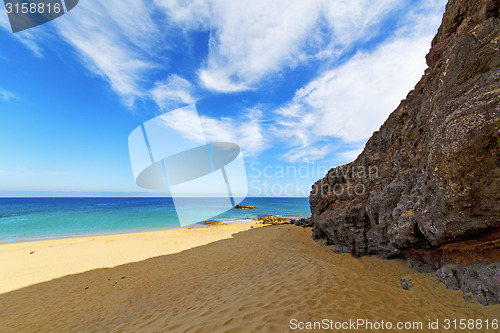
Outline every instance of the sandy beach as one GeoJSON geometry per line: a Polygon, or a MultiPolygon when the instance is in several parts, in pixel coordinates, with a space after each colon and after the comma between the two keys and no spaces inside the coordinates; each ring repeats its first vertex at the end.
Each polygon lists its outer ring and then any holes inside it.
{"type": "MultiPolygon", "coordinates": [[[[265,332],[314,331],[305,329],[308,322],[330,321],[331,327],[319,331],[350,331],[335,328],[334,324],[362,319],[372,324],[392,322],[394,332],[414,332],[420,329],[395,329],[398,322],[422,324],[422,332],[428,331],[429,321],[439,320],[440,329],[434,331],[464,331],[457,329],[445,329],[446,319],[498,320],[500,305],[484,307],[476,302],[465,303],[461,291],[448,290],[437,281],[434,273],[422,274],[410,269],[404,260],[384,260],[373,257],[355,258],[347,254],[340,255],[332,253],[331,248],[313,242],[310,237],[312,230],[285,224],[247,230],[252,226],[257,227],[256,222],[247,221],[228,225],[135,234],[101,236],[1,245],[0,252],[2,267],[0,285],[3,292],[0,296],[0,332],[51,331],[82,332],[265,332]],[[415,286],[408,291],[401,288],[400,281],[402,275],[410,278],[415,286]]],[[[476,332],[496,331],[484,326],[476,332]]],[[[374,331],[362,326],[353,331],[374,331]]]]}
{"type": "Polygon", "coordinates": [[[157,256],[175,253],[222,239],[229,238],[236,232],[263,225],[252,220],[235,222],[225,225],[202,226],[151,232],[131,233],[55,239],[7,244],[0,244],[0,260],[2,267],[0,274],[0,293],[6,292],[67,275],[78,273],[98,268],[106,268],[143,260],[157,256]]]}

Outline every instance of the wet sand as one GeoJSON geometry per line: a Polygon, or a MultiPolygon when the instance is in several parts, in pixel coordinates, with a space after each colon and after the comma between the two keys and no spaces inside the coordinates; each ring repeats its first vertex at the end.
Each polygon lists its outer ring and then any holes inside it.
{"type": "MultiPolygon", "coordinates": [[[[232,237],[172,254],[156,257],[111,268],[101,268],[52,280],[0,295],[0,332],[56,331],[75,332],[283,332],[293,331],[305,332],[314,330],[292,330],[300,325],[325,319],[335,322],[363,319],[372,322],[391,322],[395,328],[398,322],[422,322],[422,330],[413,329],[389,330],[395,332],[428,332],[428,320],[439,320],[440,329],[433,332],[494,332],[492,328],[467,330],[444,329],[445,319],[499,319],[500,305],[485,307],[475,302],[466,304],[460,291],[447,290],[432,273],[420,274],[409,268],[404,260],[384,260],[372,257],[356,258],[346,254],[340,255],[334,254],[329,247],[320,245],[310,240],[311,230],[291,225],[276,225],[239,232],[232,237]],[[402,289],[399,278],[408,274],[415,286],[408,291],[402,289]]],[[[347,329],[336,329],[334,325],[331,330],[323,329],[319,331],[343,332],[347,329]]],[[[130,245],[132,251],[141,252],[141,248],[134,248],[130,245]]],[[[355,331],[373,331],[358,327],[355,331]]],[[[182,242],[182,237],[177,237],[177,242],[182,242]]]]}

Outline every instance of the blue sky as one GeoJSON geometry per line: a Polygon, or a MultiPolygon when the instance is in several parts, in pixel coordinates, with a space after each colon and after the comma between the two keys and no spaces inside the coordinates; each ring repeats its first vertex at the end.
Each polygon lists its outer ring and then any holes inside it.
{"type": "Polygon", "coordinates": [[[210,123],[212,132],[220,134],[220,140],[234,142],[241,145],[249,179],[250,195],[306,196],[312,183],[330,168],[353,161],[368,139],[419,80],[426,67],[424,57],[440,23],[445,4],[444,0],[401,0],[257,1],[83,0],[71,12],[49,23],[15,34],[11,33],[6,12],[0,8],[0,195],[151,195],[135,185],[130,165],[127,142],[130,132],[145,121],[176,108],[195,103],[200,116],[210,123]]]}

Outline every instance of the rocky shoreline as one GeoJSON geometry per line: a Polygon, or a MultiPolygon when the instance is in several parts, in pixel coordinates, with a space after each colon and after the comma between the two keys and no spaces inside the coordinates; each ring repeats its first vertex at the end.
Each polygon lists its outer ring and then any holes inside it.
{"type": "Polygon", "coordinates": [[[314,239],[336,247],[336,252],[349,253],[358,256],[375,254],[384,258],[405,257],[410,265],[421,271],[435,270],[439,280],[451,289],[463,289],[466,301],[473,296],[483,305],[500,303],[500,295],[500,156],[500,35],[499,2],[492,0],[449,0],[443,20],[426,58],[429,67],[420,81],[377,132],[369,139],[364,150],[354,162],[330,170],[325,177],[314,184],[309,198],[312,215],[310,220],[294,221],[295,225],[312,226],[314,239]],[[347,191],[334,191],[338,185],[347,191]],[[360,185],[365,191],[356,191],[360,185]]]}

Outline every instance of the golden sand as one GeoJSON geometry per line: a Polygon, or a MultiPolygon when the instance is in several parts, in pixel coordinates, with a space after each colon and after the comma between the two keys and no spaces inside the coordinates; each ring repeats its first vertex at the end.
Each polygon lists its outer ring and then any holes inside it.
{"type": "MultiPolygon", "coordinates": [[[[475,302],[467,304],[462,298],[462,292],[449,290],[437,282],[434,273],[421,274],[411,270],[403,260],[384,260],[372,257],[356,258],[349,255],[333,255],[330,248],[313,242],[310,237],[312,230],[290,225],[277,225],[240,232],[232,237],[175,253],[110,268],[97,269],[52,280],[0,295],[0,332],[53,332],[57,331],[72,332],[291,332],[290,322],[311,322],[324,320],[343,321],[364,319],[374,322],[423,322],[422,332],[430,332],[427,328],[428,320],[440,320],[441,329],[433,332],[478,332],[495,330],[444,330],[444,320],[468,318],[488,320],[499,319],[500,305],[485,307],[475,302]],[[407,292],[400,286],[400,277],[409,274],[415,286],[407,292]]],[[[123,235],[117,235],[123,251],[129,254],[143,251],[135,237],[122,239],[123,235]]],[[[181,236],[170,238],[165,234],[164,247],[174,239],[181,243],[189,232],[185,230],[181,236]]],[[[206,227],[206,232],[224,232],[229,226],[206,227]]],[[[86,261],[89,256],[83,251],[75,260],[86,261]]],[[[87,241],[87,251],[94,251],[93,244],[87,241]]],[[[32,255],[23,252],[34,263],[36,252],[32,255]]],[[[393,332],[415,332],[418,330],[394,330],[393,332]]],[[[333,329],[329,332],[343,332],[348,331],[333,329]]],[[[114,236],[101,236],[110,241],[114,236]]],[[[302,333],[311,330],[295,330],[302,333]]],[[[69,244],[64,251],[71,250],[69,244]]],[[[138,259],[134,255],[130,261],[138,259]]]]}
{"type": "Polygon", "coordinates": [[[114,267],[122,264],[144,260],[149,258],[167,254],[175,253],[222,239],[229,238],[235,233],[253,227],[263,226],[252,219],[247,221],[235,222],[223,227],[221,225],[185,228],[162,231],[122,234],[70,238],[10,244],[0,244],[0,293],[2,293],[67,275],[105,267],[114,267]]]}

